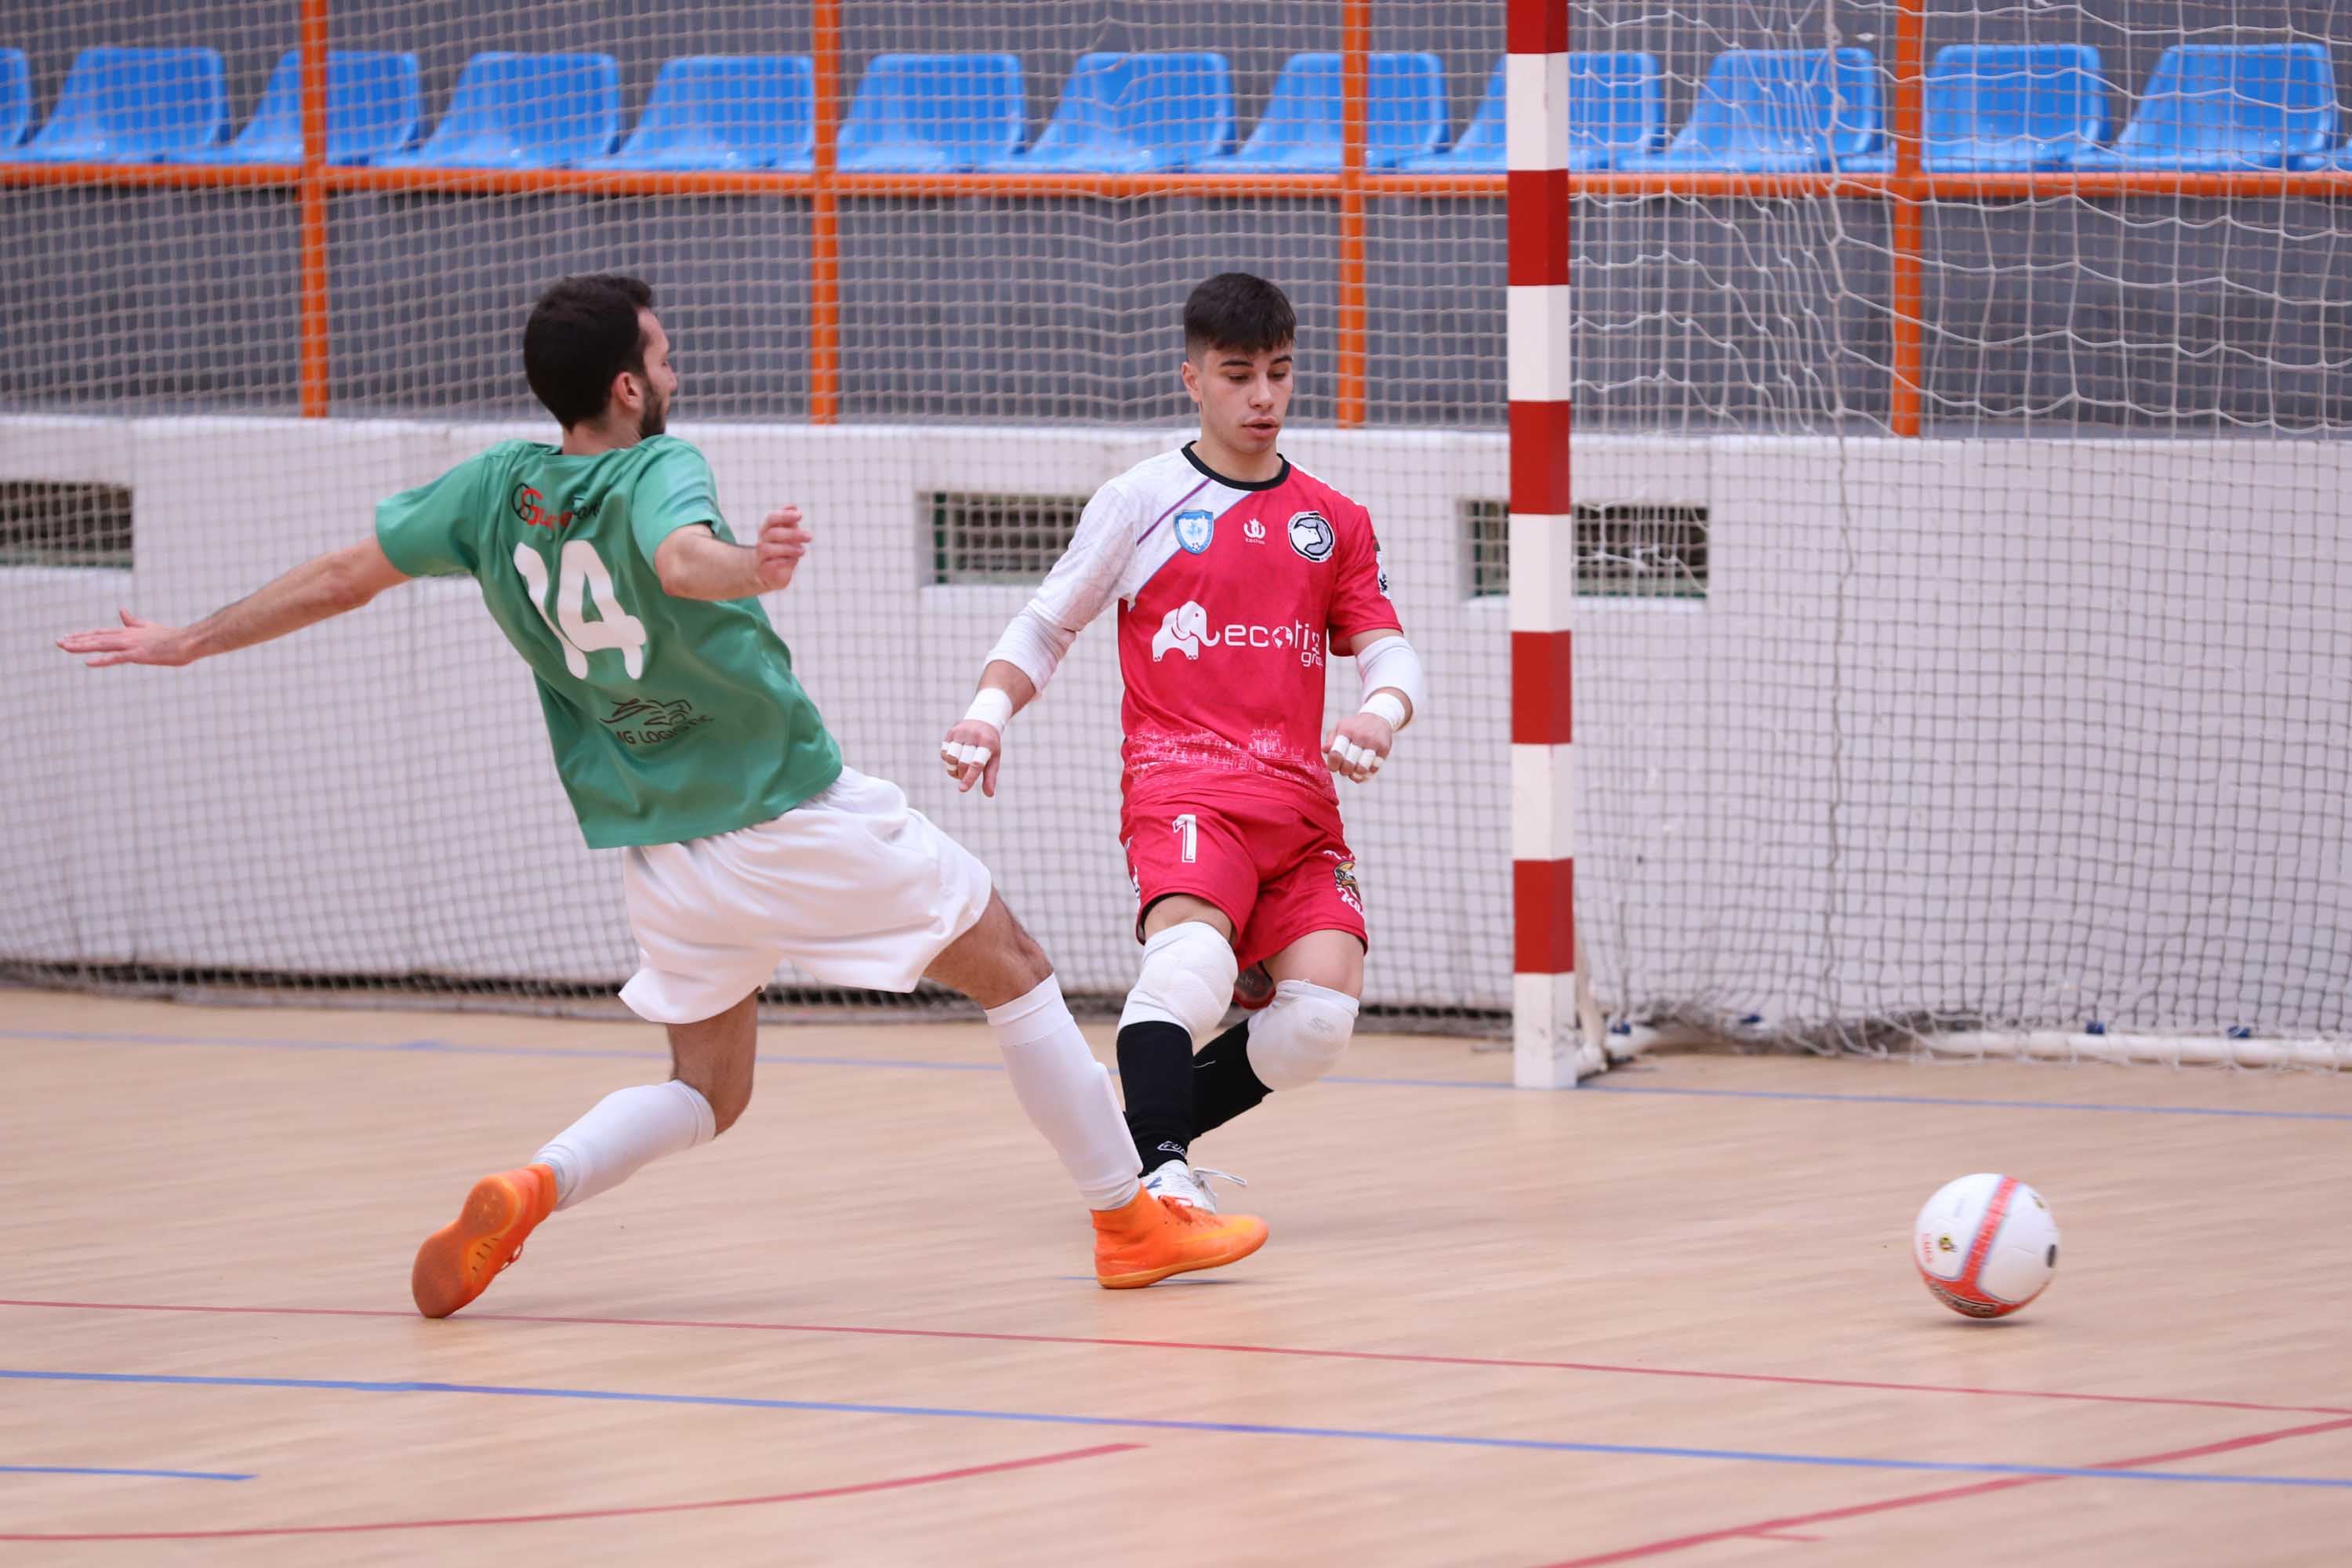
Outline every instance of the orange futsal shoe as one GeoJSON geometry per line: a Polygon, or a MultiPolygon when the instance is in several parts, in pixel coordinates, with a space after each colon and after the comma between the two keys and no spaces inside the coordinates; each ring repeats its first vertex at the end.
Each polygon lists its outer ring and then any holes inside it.
{"type": "Polygon", "coordinates": [[[416,1255],[412,1276],[412,1292],[419,1313],[429,1319],[444,1319],[477,1299],[497,1275],[520,1257],[525,1238],[553,1210],[557,1186],[551,1169],[537,1163],[481,1178],[472,1188],[457,1220],[428,1236],[416,1255]]]}
{"type": "Polygon", "coordinates": [[[1265,1221],[1252,1215],[1210,1214],[1178,1200],[1157,1197],[1139,1187],[1136,1197],[1119,1210],[1094,1211],[1097,1279],[1104,1289],[1139,1289],[1179,1273],[1221,1267],[1249,1256],[1262,1246],[1269,1234],[1265,1221]]]}

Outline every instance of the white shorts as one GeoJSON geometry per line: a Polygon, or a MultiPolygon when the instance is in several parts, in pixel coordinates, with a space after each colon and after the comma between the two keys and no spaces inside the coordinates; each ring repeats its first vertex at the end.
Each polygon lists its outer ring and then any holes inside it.
{"type": "Polygon", "coordinates": [[[648,1021],[679,1025],[715,1016],[765,985],[783,960],[828,985],[908,993],[941,952],[978,922],[991,898],[991,874],[976,858],[910,806],[898,786],[845,769],[834,785],[778,818],[740,830],[677,843],[630,847],[625,852],[624,885],[641,967],[620,993],[627,1006],[648,1021]]]}

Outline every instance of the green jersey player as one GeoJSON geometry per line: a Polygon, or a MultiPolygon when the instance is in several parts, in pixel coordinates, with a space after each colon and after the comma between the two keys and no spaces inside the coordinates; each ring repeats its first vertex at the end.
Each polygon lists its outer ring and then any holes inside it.
{"type": "Polygon", "coordinates": [[[970,994],[986,1009],[1018,1100],[1063,1160],[1094,1215],[1097,1279],[1118,1289],[1239,1259],[1265,1239],[1256,1218],[1207,1215],[1142,1193],[1133,1144],[1045,958],[995,895],[986,868],[909,805],[898,787],[845,766],[757,596],[787,589],[813,539],[796,508],[771,511],[750,543],[739,544],[719,511],[709,468],[693,446],[663,433],[677,382],[649,286],[635,278],[604,275],[564,279],[540,299],[523,331],[522,365],[532,392],[563,427],[560,445],[510,440],[380,506],[371,536],[299,566],[200,623],[183,629],[121,615],[122,626],[59,639],[90,664],[182,665],[263,641],[352,610],[417,575],[471,575],[488,609],[535,677],[558,771],[591,847],[618,849],[639,966],[620,994],[638,1015],[667,1026],[675,1071],[668,1082],[617,1089],[522,1165],[477,1182],[457,1219],[425,1240],[412,1271],[418,1310],[443,1318],[477,1298],[546,1215],[616,1184],[650,1160],[715,1138],[741,1114],[752,1089],[757,992],[785,959],[826,984],[906,992],[926,977],[970,994]]]}

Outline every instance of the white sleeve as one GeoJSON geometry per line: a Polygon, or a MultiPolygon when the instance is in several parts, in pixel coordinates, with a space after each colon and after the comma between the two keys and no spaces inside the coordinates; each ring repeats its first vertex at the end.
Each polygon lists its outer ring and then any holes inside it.
{"type": "Polygon", "coordinates": [[[1097,491],[1085,510],[1071,543],[1027,605],[1016,614],[989,655],[989,661],[1004,660],[1021,669],[1041,693],[1079,632],[1112,603],[1135,551],[1132,520],[1125,494],[1114,484],[1097,491]]]}
{"type": "Polygon", "coordinates": [[[1359,669],[1366,710],[1372,710],[1377,693],[1389,689],[1403,694],[1410,710],[1401,717],[1382,712],[1391,724],[1400,727],[1419,716],[1428,703],[1426,677],[1415,650],[1402,634],[1393,634],[1356,650],[1354,657],[1359,669]]]}

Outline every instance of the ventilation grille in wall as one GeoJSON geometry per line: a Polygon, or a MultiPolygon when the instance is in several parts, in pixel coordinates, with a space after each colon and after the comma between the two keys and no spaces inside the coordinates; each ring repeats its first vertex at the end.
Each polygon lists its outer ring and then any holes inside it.
{"type": "Polygon", "coordinates": [[[1462,500],[1457,509],[1465,551],[1471,598],[1507,597],[1509,563],[1508,546],[1508,507],[1504,501],[1486,499],[1462,500]]]}
{"type": "Polygon", "coordinates": [[[1591,505],[1579,503],[1574,510],[1579,596],[1705,599],[1708,574],[1708,511],[1705,506],[1645,503],[1591,505]]]}
{"type": "MultiPolygon", "coordinates": [[[[1573,510],[1578,596],[1657,599],[1705,599],[1708,578],[1708,509],[1701,505],[1649,503],[1576,504],[1573,510]]],[[[1505,502],[1479,498],[1460,502],[1459,518],[1471,598],[1507,595],[1509,574],[1509,512],[1505,502]]]]}
{"type": "Polygon", "coordinates": [[[0,480],[0,565],[128,569],[132,562],[132,493],[130,487],[95,482],[0,480]]]}
{"type": "Polygon", "coordinates": [[[1042,578],[1061,556],[1074,534],[1086,502],[1083,497],[1045,497],[934,492],[929,497],[933,584],[1034,583],[1042,578]]]}

